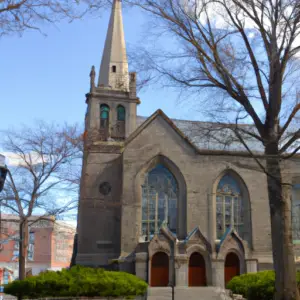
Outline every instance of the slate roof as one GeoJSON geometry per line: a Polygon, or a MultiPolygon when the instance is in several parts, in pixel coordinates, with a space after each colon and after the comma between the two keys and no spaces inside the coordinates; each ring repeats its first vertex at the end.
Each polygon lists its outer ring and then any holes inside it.
{"type": "MultiPolygon", "coordinates": [[[[179,130],[200,150],[215,150],[222,151],[243,152],[247,152],[243,144],[239,142],[234,134],[230,129],[222,127],[222,124],[213,123],[197,121],[193,121],[176,119],[170,119],[179,130]]],[[[253,153],[263,153],[264,149],[262,143],[254,138],[248,137],[247,140],[247,144],[250,148],[253,153]]],[[[148,118],[141,116],[137,116],[137,127],[141,126],[148,118]]],[[[247,127],[247,129],[254,133],[253,128],[249,125],[240,125],[247,127]]]]}

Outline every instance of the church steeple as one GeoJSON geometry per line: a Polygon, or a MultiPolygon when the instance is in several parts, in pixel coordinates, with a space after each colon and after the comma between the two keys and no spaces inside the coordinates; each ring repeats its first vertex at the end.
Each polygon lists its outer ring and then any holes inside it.
{"type": "Polygon", "coordinates": [[[122,15],[122,5],[121,0],[114,0],[108,29],[106,39],[103,55],[101,63],[99,76],[98,87],[109,87],[114,90],[118,90],[129,91],[129,82],[128,65],[124,33],[122,15]]]}

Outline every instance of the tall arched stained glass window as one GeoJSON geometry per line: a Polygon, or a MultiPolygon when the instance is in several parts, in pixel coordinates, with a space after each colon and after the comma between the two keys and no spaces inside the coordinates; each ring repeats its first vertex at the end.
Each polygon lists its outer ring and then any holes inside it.
{"type": "Polygon", "coordinates": [[[147,174],[145,181],[142,187],[142,234],[145,238],[145,241],[149,239],[151,235],[158,232],[160,227],[164,224],[167,225],[172,232],[176,233],[177,229],[177,190],[177,183],[172,173],[167,168],[160,164],[159,164],[147,174]]]}
{"type": "Polygon", "coordinates": [[[228,228],[233,227],[237,231],[241,238],[244,238],[244,214],[242,194],[241,189],[237,181],[233,177],[226,173],[221,179],[217,187],[216,204],[217,238],[220,239],[228,228]]]}
{"type": "Polygon", "coordinates": [[[121,105],[120,104],[117,108],[117,120],[120,121],[125,121],[125,108],[121,105]]]}
{"type": "Polygon", "coordinates": [[[100,107],[100,127],[103,128],[108,128],[109,124],[109,113],[110,109],[108,105],[104,104],[101,104],[100,107]]]}

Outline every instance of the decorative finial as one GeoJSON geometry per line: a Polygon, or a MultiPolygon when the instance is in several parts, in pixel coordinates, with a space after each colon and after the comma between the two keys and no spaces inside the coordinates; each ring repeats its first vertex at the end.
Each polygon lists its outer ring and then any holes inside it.
{"type": "Polygon", "coordinates": [[[95,87],[95,76],[96,78],[95,66],[92,66],[90,74],[90,90],[93,91],[95,87]]]}

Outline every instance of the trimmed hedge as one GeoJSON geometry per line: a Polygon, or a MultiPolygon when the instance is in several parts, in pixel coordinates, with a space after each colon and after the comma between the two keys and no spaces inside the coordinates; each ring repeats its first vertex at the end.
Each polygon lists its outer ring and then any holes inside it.
{"type": "MultiPolygon", "coordinates": [[[[273,300],[275,291],[275,272],[271,270],[266,271],[260,271],[262,272],[244,274],[239,276],[235,276],[227,285],[226,288],[231,290],[234,294],[238,294],[242,295],[249,300],[273,300]]],[[[300,273],[297,271],[297,283],[300,287],[300,273]]]]}
{"type": "Polygon", "coordinates": [[[75,266],[70,269],[59,271],[49,271],[38,274],[40,275],[29,277],[22,281],[16,280],[4,286],[4,293],[19,297],[30,299],[54,297],[100,297],[120,297],[133,298],[136,296],[145,295],[147,288],[147,283],[133,275],[125,272],[107,271],[103,269],[90,268],[79,266],[75,266]]]}

